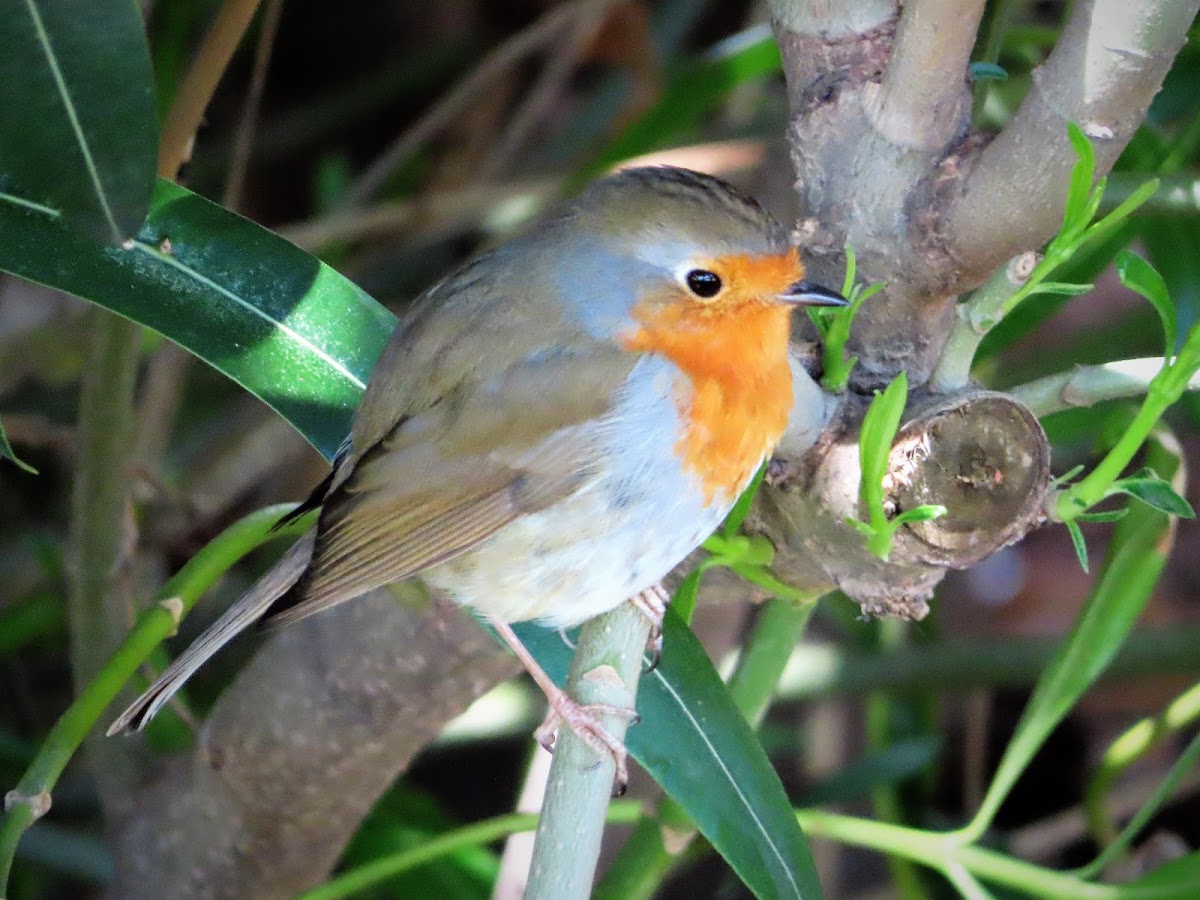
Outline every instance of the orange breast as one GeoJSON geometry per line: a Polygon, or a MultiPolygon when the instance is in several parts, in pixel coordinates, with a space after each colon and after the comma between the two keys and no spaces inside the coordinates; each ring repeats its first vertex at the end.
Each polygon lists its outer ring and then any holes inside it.
{"type": "Polygon", "coordinates": [[[646,305],[633,310],[640,326],[626,338],[625,346],[632,350],[658,353],[672,360],[684,374],[679,391],[679,409],[685,425],[676,448],[684,468],[698,477],[707,505],[717,501],[730,503],[778,441],[786,426],[793,395],[787,355],[790,309],[773,303],[727,303],[720,311],[682,303],[646,305]]]}

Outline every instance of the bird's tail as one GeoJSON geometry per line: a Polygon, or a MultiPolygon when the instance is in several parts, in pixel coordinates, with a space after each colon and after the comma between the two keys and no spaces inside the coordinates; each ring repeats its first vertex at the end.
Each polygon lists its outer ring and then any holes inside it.
{"type": "Polygon", "coordinates": [[[301,537],[272,568],[190,645],[160,676],[154,683],[111,724],[107,731],[108,736],[141,730],[145,725],[204,663],[233,638],[262,617],[273,604],[293,587],[304,573],[312,557],[316,534],[314,528],[301,537]]]}

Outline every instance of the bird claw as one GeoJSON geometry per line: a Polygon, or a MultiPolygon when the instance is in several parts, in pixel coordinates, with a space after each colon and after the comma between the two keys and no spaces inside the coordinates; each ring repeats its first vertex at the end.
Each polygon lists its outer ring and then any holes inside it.
{"type": "MultiPolygon", "coordinates": [[[[580,705],[563,691],[549,698],[550,708],[544,721],[534,732],[534,736],[540,745],[549,752],[553,752],[559,727],[564,724],[574,732],[582,742],[601,758],[607,754],[611,756],[615,765],[614,796],[623,796],[628,780],[627,753],[623,743],[612,735],[602,724],[599,717],[603,715],[623,717],[635,723],[640,718],[633,709],[605,704],[580,705]]],[[[601,764],[599,758],[594,765],[601,764]]]]}
{"type": "Polygon", "coordinates": [[[661,584],[656,584],[630,598],[629,602],[649,620],[651,626],[646,645],[646,652],[649,657],[648,663],[643,667],[643,674],[653,671],[658,665],[661,658],[663,643],[662,627],[666,608],[670,601],[670,596],[661,584]]]}

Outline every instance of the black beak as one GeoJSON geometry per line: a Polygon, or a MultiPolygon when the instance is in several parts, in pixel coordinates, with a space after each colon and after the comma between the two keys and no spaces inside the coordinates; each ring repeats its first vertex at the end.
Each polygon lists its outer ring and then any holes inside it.
{"type": "Polygon", "coordinates": [[[796,305],[831,307],[840,307],[848,305],[848,301],[839,293],[811,283],[805,280],[800,280],[789,286],[778,298],[781,302],[796,305]]]}

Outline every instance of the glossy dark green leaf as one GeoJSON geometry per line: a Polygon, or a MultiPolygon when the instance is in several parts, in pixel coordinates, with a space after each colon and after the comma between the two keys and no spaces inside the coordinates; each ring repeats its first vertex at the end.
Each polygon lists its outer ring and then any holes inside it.
{"type": "Polygon", "coordinates": [[[129,0],[94,0],[85,4],[63,0],[0,0],[0,103],[4,119],[0,132],[0,193],[52,211],[93,239],[115,245],[136,232],[148,209],[155,181],[158,125],[148,47],[138,6],[129,0]]]}
{"type": "Polygon", "coordinates": [[[1157,312],[1161,321],[1164,335],[1164,355],[1169,357],[1174,353],[1177,345],[1177,327],[1176,314],[1164,279],[1148,262],[1136,254],[1126,250],[1119,253],[1116,262],[1117,271],[1122,283],[1148,300],[1157,312]]]}
{"type": "Polygon", "coordinates": [[[328,458],[344,437],[370,372],[395,323],[393,316],[342,276],[273,233],[171,183],[159,181],[148,221],[128,247],[101,247],[65,226],[59,218],[0,198],[0,269],[87,299],[138,322],[176,341],[251,391],[284,416],[328,458]]]}
{"type": "MultiPolygon", "coordinates": [[[[806,841],[797,824],[791,804],[773,767],[705,652],[689,629],[669,607],[663,624],[664,649],[658,666],[642,678],[636,702],[641,721],[630,727],[625,740],[630,753],[668,794],[683,807],[702,833],[758,898],[818,898],[822,896],[806,841]]],[[[571,653],[557,633],[531,625],[517,626],[518,634],[558,683],[564,684],[571,653]]]]}
{"type": "Polygon", "coordinates": [[[13,450],[5,432],[2,421],[0,423],[0,459],[6,459],[13,463],[26,473],[34,475],[38,474],[37,470],[19,458],[13,450]]]}
{"type": "MultiPolygon", "coordinates": [[[[1152,265],[1161,274],[1176,311],[1179,332],[1185,334],[1200,318],[1200,229],[1185,225],[1184,221],[1176,218],[1148,217],[1137,222],[1139,235],[1152,265]]],[[[1173,353],[1177,348],[1177,344],[1171,348],[1173,353]]]]}

